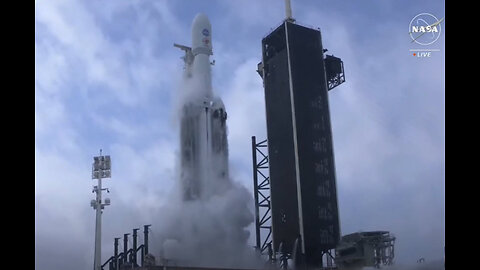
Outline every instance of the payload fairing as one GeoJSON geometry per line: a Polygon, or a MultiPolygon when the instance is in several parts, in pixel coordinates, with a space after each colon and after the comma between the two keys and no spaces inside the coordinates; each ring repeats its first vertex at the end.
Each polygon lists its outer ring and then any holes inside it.
{"type": "Polygon", "coordinates": [[[210,55],[213,55],[211,39],[212,38],[211,25],[207,16],[199,13],[195,18],[192,25],[192,47],[175,44],[173,45],[185,51],[184,61],[185,65],[184,76],[187,95],[183,100],[181,115],[180,137],[181,143],[181,183],[184,201],[197,200],[210,197],[214,189],[208,188],[215,184],[228,182],[228,150],[226,121],[227,115],[222,100],[214,96],[212,89],[210,55]]]}

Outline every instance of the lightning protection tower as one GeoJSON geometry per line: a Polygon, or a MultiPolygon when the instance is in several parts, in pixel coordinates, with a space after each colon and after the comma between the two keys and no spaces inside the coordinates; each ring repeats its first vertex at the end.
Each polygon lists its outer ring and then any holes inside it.
{"type": "Polygon", "coordinates": [[[94,265],[94,270],[101,270],[101,215],[105,206],[110,205],[110,199],[106,198],[104,202],[102,202],[102,191],[107,190],[105,191],[109,192],[108,188],[102,188],[102,178],[111,178],[111,161],[110,156],[102,156],[102,151],[100,148],[100,155],[94,157],[94,162],[92,166],[92,179],[98,179],[98,185],[93,187],[92,193],[96,193],[96,199],[91,201],[91,205],[96,212],[95,240],[94,265]]]}

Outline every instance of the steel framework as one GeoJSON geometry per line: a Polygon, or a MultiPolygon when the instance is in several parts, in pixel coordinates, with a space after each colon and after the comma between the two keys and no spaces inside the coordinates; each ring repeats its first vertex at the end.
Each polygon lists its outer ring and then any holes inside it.
{"type": "Polygon", "coordinates": [[[118,246],[120,238],[114,238],[114,255],[112,256],[106,261],[101,265],[101,270],[104,270],[108,263],[108,270],[118,270],[127,266],[133,267],[146,266],[146,257],[149,252],[148,237],[148,233],[150,225],[144,225],[144,243],[138,246],[137,247],[137,242],[138,232],[139,228],[133,229],[133,233],[132,237],[133,241],[133,247],[129,249],[128,246],[128,237],[129,233],[124,234],[124,243],[123,245],[124,251],[118,254],[118,246]],[[140,266],[137,260],[138,256],[138,252],[140,252],[140,266]]]}
{"type": "Polygon", "coordinates": [[[329,91],[336,87],[345,82],[345,76],[343,62],[341,59],[332,55],[327,55],[324,59],[327,81],[327,86],[329,91]]]}
{"type": "Polygon", "coordinates": [[[266,139],[258,143],[256,141],[256,137],[252,135],[252,150],[253,172],[254,189],[255,209],[256,246],[261,254],[268,255],[270,260],[272,260],[274,256],[272,249],[272,238],[271,215],[270,186],[270,179],[268,175],[268,161],[267,141],[266,139]],[[262,242],[262,237],[266,232],[266,235],[262,242]]]}
{"type": "Polygon", "coordinates": [[[335,263],[341,267],[372,267],[379,268],[383,265],[392,265],[394,262],[394,252],[395,236],[387,231],[372,231],[368,232],[358,232],[343,236],[341,241],[336,250],[336,254],[335,263]]]}
{"type": "Polygon", "coordinates": [[[335,254],[335,250],[333,249],[325,251],[322,252],[322,265],[320,269],[325,270],[331,270],[338,269],[338,268],[335,263],[335,258],[332,254],[332,251],[334,255],[335,254]]]}

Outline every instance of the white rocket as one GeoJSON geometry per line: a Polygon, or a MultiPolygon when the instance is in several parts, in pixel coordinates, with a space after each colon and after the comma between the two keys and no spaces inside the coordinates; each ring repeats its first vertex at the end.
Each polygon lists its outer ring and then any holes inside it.
{"type": "Polygon", "coordinates": [[[173,45],[185,51],[184,61],[185,65],[185,90],[187,96],[184,100],[181,116],[181,183],[184,201],[206,198],[214,194],[215,189],[211,186],[228,182],[228,148],[226,128],[226,121],[227,115],[222,100],[214,96],[212,91],[211,68],[210,55],[213,55],[212,48],[212,36],[211,25],[207,16],[199,13],[195,18],[192,25],[192,47],[175,44],[173,45]]]}

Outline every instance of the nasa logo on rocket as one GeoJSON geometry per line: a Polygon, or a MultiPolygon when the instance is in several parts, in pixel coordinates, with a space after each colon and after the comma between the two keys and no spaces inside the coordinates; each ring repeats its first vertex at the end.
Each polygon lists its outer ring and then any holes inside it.
{"type": "Polygon", "coordinates": [[[206,37],[203,38],[203,43],[208,46],[209,42],[209,37],[208,39],[209,34],[209,30],[205,28],[202,30],[202,34],[206,37]]]}

